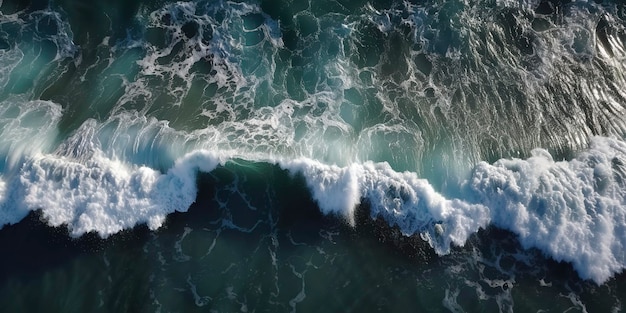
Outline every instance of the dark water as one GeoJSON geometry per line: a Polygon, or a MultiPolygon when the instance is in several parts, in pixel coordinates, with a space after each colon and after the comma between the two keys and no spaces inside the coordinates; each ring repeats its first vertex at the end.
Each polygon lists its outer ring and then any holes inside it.
{"type": "Polygon", "coordinates": [[[173,311],[249,312],[318,311],[616,312],[624,309],[626,254],[626,8],[620,1],[193,1],[58,1],[0,1],[0,225],[0,307],[6,312],[173,311]]]}

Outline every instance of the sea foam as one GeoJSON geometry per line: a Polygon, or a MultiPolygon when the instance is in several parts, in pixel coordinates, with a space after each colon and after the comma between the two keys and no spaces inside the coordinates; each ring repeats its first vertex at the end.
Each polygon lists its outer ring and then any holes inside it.
{"type": "Polygon", "coordinates": [[[365,162],[361,164],[355,163],[347,167],[328,166],[305,158],[280,163],[281,167],[304,176],[311,191],[313,199],[317,201],[321,211],[327,214],[332,213],[344,216],[350,223],[354,222],[355,207],[364,199],[369,203],[372,217],[381,217],[391,224],[397,225],[405,235],[420,234],[440,254],[449,253],[451,243],[462,246],[469,236],[488,224],[489,220],[489,209],[479,204],[471,204],[457,199],[449,200],[434,190],[427,180],[421,179],[413,172],[396,172],[386,163],[365,162]]]}
{"type": "Polygon", "coordinates": [[[159,228],[165,220],[166,215],[175,211],[186,211],[196,198],[197,190],[195,177],[198,171],[211,172],[220,162],[220,158],[215,154],[205,151],[197,151],[186,155],[180,159],[164,174],[144,166],[133,166],[107,158],[101,151],[96,150],[88,161],[79,162],[70,158],[53,155],[37,155],[24,165],[20,175],[11,181],[8,192],[14,196],[11,203],[4,202],[0,223],[5,224],[18,222],[29,210],[41,209],[45,220],[52,226],[67,225],[72,235],[79,236],[89,232],[96,232],[102,237],[107,237],[124,229],[131,228],[138,224],[146,224],[152,230],[159,228]]]}
{"type": "Polygon", "coordinates": [[[626,266],[626,169],[626,142],[604,137],[591,138],[590,147],[572,160],[555,162],[547,151],[539,149],[533,151],[533,156],[525,160],[516,159],[499,161],[492,165],[482,162],[475,167],[472,178],[466,183],[478,202],[483,203],[491,209],[492,222],[495,226],[509,230],[517,234],[522,245],[526,248],[536,247],[555,260],[571,262],[582,278],[592,280],[599,284],[610,278],[614,273],[622,271],[626,266]]]}

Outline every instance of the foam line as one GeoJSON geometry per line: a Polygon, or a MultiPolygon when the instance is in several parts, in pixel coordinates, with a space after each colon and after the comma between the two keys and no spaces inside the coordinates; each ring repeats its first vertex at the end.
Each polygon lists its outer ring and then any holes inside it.
{"type": "MultiPolygon", "coordinates": [[[[479,163],[465,183],[459,198],[447,198],[434,190],[430,183],[411,172],[396,172],[386,163],[363,162],[340,167],[305,158],[290,160],[253,160],[274,163],[294,174],[303,176],[322,212],[345,217],[353,225],[355,209],[364,200],[370,206],[372,218],[382,218],[390,224],[395,225],[406,235],[420,235],[439,254],[449,253],[452,245],[462,246],[471,235],[490,224],[517,234],[524,248],[537,248],[556,260],[571,262],[582,278],[601,284],[626,267],[626,209],[626,143],[618,139],[596,137],[591,139],[590,147],[573,160],[556,162],[546,150],[536,149],[529,159],[503,159],[493,164],[479,163]]],[[[67,225],[74,237],[93,231],[104,237],[144,222],[152,230],[161,227],[168,213],[187,210],[197,195],[196,176],[198,172],[210,172],[229,158],[203,149],[181,156],[165,174],[145,166],[132,165],[108,157],[98,148],[94,148],[90,158],[85,158],[39,153],[31,156],[16,175],[2,177],[0,184],[0,224],[17,223],[31,210],[41,209],[44,217],[51,226],[67,225]]]]}
{"type": "Polygon", "coordinates": [[[82,162],[65,157],[50,155],[37,155],[23,167],[21,175],[13,180],[10,192],[14,195],[12,203],[5,201],[0,218],[0,224],[14,223],[23,218],[29,210],[41,209],[44,217],[51,226],[67,225],[72,235],[77,236],[90,232],[96,232],[102,237],[107,237],[120,231],[145,223],[152,230],[159,228],[163,223],[167,214],[177,211],[186,211],[195,199],[197,193],[196,178],[197,171],[210,172],[222,161],[216,154],[206,151],[196,151],[188,154],[176,161],[175,165],[164,174],[144,166],[133,166],[105,157],[101,151],[96,150],[88,161],[82,162]]]}
{"type": "MultiPolygon", "coordinates": [[[[251,161],[275,163],[295,174],[303,175],[314,199],[323,213],[342,216],[353,225],[355,209],[363,200],[369,204],[373,218],[382,218],[392,225],[397,225],[405,235],[419,234],[439,254],[449,253],[452,245],[462,246],[471,235],[490,224],[516,233],[525,248],[537,248],[556,260],[571,262],[582,278],[602,283],[626,267],[626,211],[626,143],[618,139],[596,137],[591,139],[590,147],[573,160],[555,162],[547,151],[536,148],[529,159],[503,159],[493,164],[482,162],[476,165],[457,198],[447,198],[435,191],[430,183],[413,172],[397,172],[387,163],[362,162],[341,167],[306,158],[277,160],[249,155],[251,161]]],[[[74,237],[93,231],[104,237],[145,222],[151,230],[160,227],[169,213],[186,210],[196,200],[196,172],[209,172],[228,159],[225,155],[205,150],[195,150],[179,158],[163,173],[152,168],[116,158],[114,151],[103,151],[97,123],[90,119],[54,152],[50,152],[61,110],[59,106],[45,101],[19,102],[14,99],[5,103],[0,114],[4,168],[0,183],[0,225],[17,223],[32,210],[41,209],[44,217],[51,226],[67,225],[74,237]],[[42,129],[46,129],[46,136],[36,136],[42,129]]],[[[135,145],[151,141],[154,136],[133,140],[135,145]]],[[[144,153],[163,152],[152,146],[144,153]]],[[[146,122],[142,128],[150,128],[154,123],[146,122]]]]}

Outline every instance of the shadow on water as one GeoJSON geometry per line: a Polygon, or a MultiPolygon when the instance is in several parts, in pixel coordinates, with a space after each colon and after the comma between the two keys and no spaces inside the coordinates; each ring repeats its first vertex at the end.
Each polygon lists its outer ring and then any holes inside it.
{"type": "Polygon", "coordinates": [[[14,225],[5,226],[0,233],[0,246],[3,252],[3,256],[0,260],[0,281],[4,281],[9,277],[23,277],[27,279],[40,276],[48,269],[62,265],[80,254],[101,250],[105,241],[94,235],[89,234],[77,239],[71,239],[66,228],[55,228],[47,226],[43,220],[40,211],[31,211],[23,220],[14,225]]]}

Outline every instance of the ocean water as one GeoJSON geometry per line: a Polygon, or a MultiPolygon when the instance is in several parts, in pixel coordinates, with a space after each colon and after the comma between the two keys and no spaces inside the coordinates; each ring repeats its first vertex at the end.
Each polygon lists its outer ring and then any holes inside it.
{"type": "Polygon", "coordinates": [[[8,312],[298,312],[620,312],[626,307],[626,7],[622,1],[530,0],[368,1],[358,0],[160,1],[0,0],[0,307],[8,312]]]}

